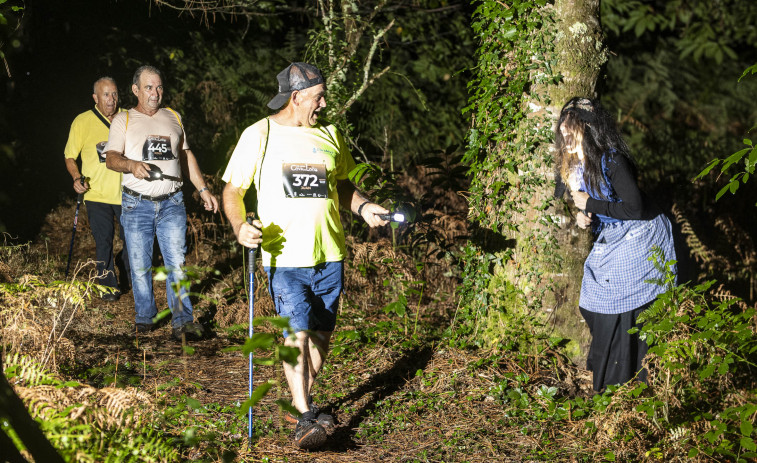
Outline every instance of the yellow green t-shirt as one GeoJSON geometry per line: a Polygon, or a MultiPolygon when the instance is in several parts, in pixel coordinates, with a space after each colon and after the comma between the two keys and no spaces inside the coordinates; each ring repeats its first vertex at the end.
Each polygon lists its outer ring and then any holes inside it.
{"type": "MultiPolygon", "coordinates": [[[[89,110],[77,116],[71,125],[69,136],[64,151],[65,158],[77,159],[81,153],[82,163],[81,174],[88,179],[90,189],[86,192],[84,197],[85,201],[91,201],[112,204],[121,204],[121,173],[107,169],[103,149],[108,139],[109,129],[97,116],[93,111],[89,110]]],[[[100,112],[95,105],[94,110],[100,112]]]]}
{"type": "Polygon", "coordinates": [[[253,185],[258,193],[258,211],[263,227],[262,257],[264,265],[275,267],[309,267],[325,262],[342,261],[346,255],[344,232],[339,215],[339,200],[337,190],[337,180],[345,180],[355,165],[343,139],[334,126],[294,127],[281,125],[272,120],[264,119],[246,129],[242,134],[223,176],[224,181],[244,190],[253,185]]]}

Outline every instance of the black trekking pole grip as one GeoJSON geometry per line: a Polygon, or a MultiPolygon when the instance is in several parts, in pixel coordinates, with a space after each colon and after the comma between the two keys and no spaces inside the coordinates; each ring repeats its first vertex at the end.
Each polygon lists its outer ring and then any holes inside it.
{"type": "MultiPolygon", "coordinates": [[[[255,263],[257,248],[251,246],[248,250],[248,273],[254,273],[255,263]]],[[[247,223],[252,225],[253,219],[252,217],[247,217],[247,223]]]]}
{"type": "MultiPolygon", "coordinates": [[[[77,205],[81,204],[83,201],[84,193],[79,193],[77,197],[77,205]]],[[[82,186],[84,186],[85,180],[85,179],[82,175],[81,177],[80,175],[79,180],[82,186]]]]}

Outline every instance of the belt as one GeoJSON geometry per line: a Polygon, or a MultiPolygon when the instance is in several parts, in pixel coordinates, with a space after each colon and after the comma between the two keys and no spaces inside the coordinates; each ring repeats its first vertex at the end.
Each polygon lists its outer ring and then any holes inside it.
{"type": "Polygon", "coordinates": [[[131,196],[146,200],[158,202],[163,201],[169,198],[181,190],[181,187],[173,192],[161,195],[156,196],[152,196],[144,194],[139,193],[125,186],[122,187],[123,192],[131,196]]]}

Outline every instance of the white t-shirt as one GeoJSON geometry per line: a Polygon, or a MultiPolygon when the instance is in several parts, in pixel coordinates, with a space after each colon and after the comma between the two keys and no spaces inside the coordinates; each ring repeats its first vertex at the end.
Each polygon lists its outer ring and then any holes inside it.
{"type": "MultiPolygon", "coordinates": [[[[181,178],[180,151],[190,149],[179,115],[169,108],[160,108],[152,117],[133,109],[117,114],[111,123],[108,140],[103,152],[112,151],[123,153],[126,158],[156,165],[165,175],[181,178]]],[[[182,182],[167,180],[152,180],[138,179],[130,173],[123,173],[122,185],[138,193],[153,196],[172,193],[181,187],[182,182]]]]}

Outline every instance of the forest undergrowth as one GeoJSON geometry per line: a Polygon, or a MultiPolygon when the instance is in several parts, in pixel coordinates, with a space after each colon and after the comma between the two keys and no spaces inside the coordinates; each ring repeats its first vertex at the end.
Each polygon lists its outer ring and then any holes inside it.
{"type": "MultiPolygon", "coordinates": [[[[248,447],[246,410],[248,363],[242,348],[247,336],[248,313],[243,254],[221,217],[190,211],[188,266],[196,298],[195,313],[210,334],[198,342],[182,343],[170,339],[170,321],[163,319],[157,331],[135,336],[131,292],[114,303],[102,303],[92,282],[94,246],[84,213],[77,230],[72,276],[64,278],[74,203],[64,203],[50,213],[36,242],[16,244],[7,237],[0,249],[0,331],[4,374],[54,447],[70,462],[131,461],[402,462],[661,461],[755,461],[754,425],[757,414],[755,309],[713,279],[719,273],[742,283],[752,277],[735,263],[731,273],[713,266],[725,258],[696,234],[699,223],[686,207],[676,205],[672,212],[692,253],[697,276],[690,286],[665,282],[671,289],[647,312],[644,334],[651,343],[649,385],[634,383],[600,394],[592,394],[590,373],[568,359],[563,349],[567,340],[550,337],[537,317],[518,314],[504,338],[490,347],[476,347],[470,327],[481,314],[467,312],[458,293],[461,284],[457,256],[468,238],[465,201],[453,191],[419,183],[410,177],[401,183],[422,211],[412,227],[370,233],[346,215],[349,255],[346,264],[346,289],[329,359],[317,383],[314,399],[338,421],[324,448],[314,452],[297,451],[278,403],[289,399],[279,360],[280,327],[266,321],[255,327],[271,342],[256,350],[255,384],[271,388],[254,407],[254,437],[248,447]]],[[[261,266],[255,274],[256,317],[263,321],[274,315],[261,266]]],[[[754,249],[748,234],[733,233],[736,249],[754,249]]],[[[158,308],[165,308],[165,288],[156,280],[158,308]]],[[[5,419],[0,427],[20,446],[20,440],[5,419]]]]}

